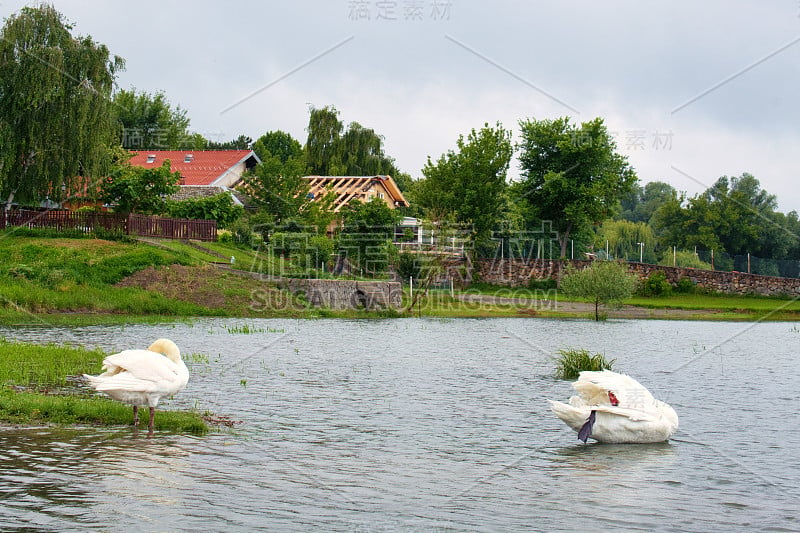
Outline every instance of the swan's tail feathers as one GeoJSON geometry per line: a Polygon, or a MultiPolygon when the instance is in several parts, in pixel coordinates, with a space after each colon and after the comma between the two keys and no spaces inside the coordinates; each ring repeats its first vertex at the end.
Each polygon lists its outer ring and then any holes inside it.
{"type": "Polygon", "coordinates": [[[596,411],[592,410],[588,418],[584,424],[580,429],[578,433],[578,439],[586,443],[588,439],[591,435],[596,416],[596,411]]]}

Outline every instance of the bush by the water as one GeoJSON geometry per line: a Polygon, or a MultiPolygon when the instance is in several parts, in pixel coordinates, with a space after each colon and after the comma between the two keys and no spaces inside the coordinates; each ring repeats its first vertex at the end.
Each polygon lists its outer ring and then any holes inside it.
{"type": "Polygon", "coordinates": [[[644,296],[669,296],[672,292],[672,285],[666,280],[666,274],[662,271],[654,271],[646,279],[641,282],[638,292],[644,296]]]}
{"type": "Polygon", "coordinates": [[[611,370],[615,359],[607,360],[604,355],[599,353],[591,354],[588,350],[582,349],[562,349],[557,352],[558,354],[556,370],[556,377],[560,379],[577,379],[581,371],[592,371],[611,370]]]}
{"type": "Polygon", "coordinates": [[[679,293],[686,294],[692,293],[696,291],[696,287],[694,282],[689,278],[681,277],[675,287],[675,291],[679,293]]]}

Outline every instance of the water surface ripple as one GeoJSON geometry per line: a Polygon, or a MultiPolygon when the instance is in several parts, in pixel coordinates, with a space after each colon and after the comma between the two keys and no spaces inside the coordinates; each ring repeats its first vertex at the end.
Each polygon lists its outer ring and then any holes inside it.
{"type": "Polygon", "coordinates": [[[786,322],[756,324],[614,320],[606,322],[508,319],[464,320],[214,320],[190,324],[73,328],[19,327],[0,330],[8,338],[40,342],[70,342],[109,351],[144,346],[161,335],[174,339],[190,362],[190,386],[164,408],[199,408],[242,421],[235,430],[197,437],[157,432],[151,440],[129,428],[0,428],[0,530],[83,531],[245,531],[261,529],[288,531],[520,531],[525,530],[798,531],[800,432],[796,432],[796,385],[800,377],[796,355],[800,331],[786,322]],[[549,411],[546,398],[567,399],[570,385],[552,378],[554,352],[567,347],[585,348],[617,359],[616,367],[633,375],[678,410],[682,426],[673,441],[655,445],[585,445],[549,411]]]}

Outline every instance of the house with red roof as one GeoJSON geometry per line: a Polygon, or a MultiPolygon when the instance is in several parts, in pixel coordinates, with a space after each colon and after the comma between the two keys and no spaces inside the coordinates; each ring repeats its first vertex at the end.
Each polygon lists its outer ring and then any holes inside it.
{"type": "Polygon", "coordinates": [[[169,151],[155,150],[143,150],[135,153],[130,160],[131,165],[147,168],[159,168],[166,160],[170,161],[171,170],[179,172],[181,176],[180,186],[201,186],[233,188],[241,181],[242,174],[256,166],[261,161],[253,150],[202,150],[198,151],[186,150],[169,151]]]}

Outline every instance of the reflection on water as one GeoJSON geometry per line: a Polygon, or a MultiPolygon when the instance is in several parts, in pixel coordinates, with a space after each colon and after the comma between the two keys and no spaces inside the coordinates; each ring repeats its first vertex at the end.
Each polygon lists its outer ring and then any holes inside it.
{"type": "Polygon", "coordinates": [[[784,427],[794,415],[793,386],[799,376],[792,351],[799,337],[785,324],[755,325],[620,321],[604,323],[534,320],[208,321],[187,325],[5,330],[6,337],[43,341],[68,339],[109,351],[147,344],[156,337],[171,336],[192,359],[189,387],[165,408],[204,408],[242,421],[236,430],[196,437],[157,432],[153,440],[128,428],[0,428],[0,529],[183,531],[210,530],[451,530],[455,531],[538,530],[799,530],[796,514],[800,436],[784,427]],[[552,352],[571,345],[605,353],[678,411],[682,424],[675,441],[645,445],[580,444],[573,433],[550,413],[546,398],[565,399],[571,392],[569,384],[552,379],[552,352]],[[224,325],[258,324],[263,334],[231,335],[224,325]]]}

